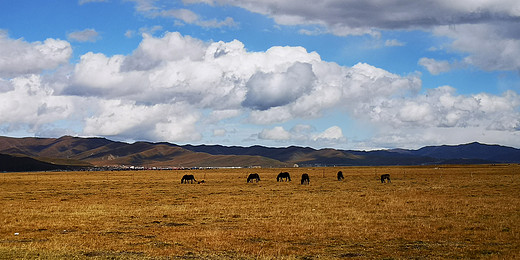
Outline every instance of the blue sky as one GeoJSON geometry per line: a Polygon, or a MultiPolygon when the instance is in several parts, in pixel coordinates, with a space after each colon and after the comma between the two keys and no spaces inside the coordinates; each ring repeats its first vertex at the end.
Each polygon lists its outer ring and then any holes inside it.
{"type": "Polygon", "coordinates": [[[196,0],[174,1],[150,0],[7,0],[0,3],[0,135],[55,137],[67,134],[77,136],[100,136],[123,141],[144,141],[202,144],[287,146],[292,145],[349,149],[418,148],[427,145],[456,144],[476,141],[520,147],[520,3],[512,0],[494,1],[457,1],[437,0],[426,3],[400,0],[379,1],[371,0],[286,1],[262,0],[196,0]]]}

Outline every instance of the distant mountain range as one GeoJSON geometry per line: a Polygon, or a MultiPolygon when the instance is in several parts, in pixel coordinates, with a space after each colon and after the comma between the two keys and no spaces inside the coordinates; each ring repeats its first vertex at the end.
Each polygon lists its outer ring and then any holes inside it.
{"type": "Polygon", "coordinates": [[[300,166],[362,166],[407,165],[462,164],[511,163],[520,163],[520,149],[505,146],[474,143],[455,145],[429,146],[416,150],[398,149],[367,151],[328,149],[317,149],[293,146],[282,148],[276,148],[260,146],[243,147],[235,146],[207,145],[178,145],[164,142],[160,143],[138,142],[132,144],[113,141],[103,138],[84,138],[65,136],[60,138],[22,138],[0,137],[0,171],[25,171],[62,169],[66,170],[95,167],[110,166],[165,167],[291,167],[296,164],[300,166]]]}

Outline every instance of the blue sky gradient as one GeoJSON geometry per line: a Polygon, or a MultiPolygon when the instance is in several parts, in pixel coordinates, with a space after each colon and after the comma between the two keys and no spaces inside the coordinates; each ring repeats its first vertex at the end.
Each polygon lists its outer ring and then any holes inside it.
{"type": "Polygon", "coordinates": [[[145,141],[202,144],[287,146],[292,145],[349,149],[418,148],[426,145],[455,144],[477,141],[520,147],[520,4],[516,1],[431,1],[427,3],[399,0],[380,1],[348,0],[309,1],[239,0],[196,0],[174,1],[152,0],[7,0],[0,3],[0,135],[58,137],[65,134],[77,136],[100,136],[123,141],[145,141]]]}

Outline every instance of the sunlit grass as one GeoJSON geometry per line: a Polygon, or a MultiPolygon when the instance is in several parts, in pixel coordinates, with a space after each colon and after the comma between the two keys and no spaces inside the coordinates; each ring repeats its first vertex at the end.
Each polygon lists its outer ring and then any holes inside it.
{"type": "Polygon", "coordinates": [[[280,169],[237,169],[185,171],[5,173],[0,176],[0,255],[9,258],[157,258],[167,257],[206,258],[308,258],[335,258],[348,257],[371,258],[510,258],[520,255],[520,165],[502,166],[433,167],[396,167],[304,168],[284,169],[292,174],[293,182],[275,182],[280,169]],[[194,174],[198,180],[204,179],[206,184],[179,184],[183,174],[194,174]],[[393,183],[381,184],[377,178],[381,173],[391,173],[393,183]],[[258,183],[246,183],[247,174],[258,172],[262,180],[258,183]],[[310,174],[310,185],[299,185],[299,178],[303,172],[310,174]],[[343,171],[346,180],[340,182],[334,179],[338,169],[343,171]]]}

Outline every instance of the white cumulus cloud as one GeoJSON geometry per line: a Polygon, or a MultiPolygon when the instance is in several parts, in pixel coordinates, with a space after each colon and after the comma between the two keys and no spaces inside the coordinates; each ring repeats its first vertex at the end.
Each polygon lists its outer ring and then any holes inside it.
{"type": "Polygon", "coordinates": [[[281,126],[277,126],[273,128],[264,129],[258,134],[258,138],[266,140],[270,140],[287,143],[298,142],[303,144],[323,147],[324,146],[341,146],[347,142],[347,138],[344,136],[341,128],[337,126],[333,126],[326,129],[322,132],[316,132],[316,130],[313,126],[300,124],[293,127],[288,131],[281,126]]]}
{"type": "MultiPolygon", "coordinates": [[[[246,114],[247,122],[266,125],[285,122],[297,118],[318,118],[328,109],[342,108],[351,117],[378,124],[384,124],[394,127],[461,127],[484,124],[496,128],[515,127],[505,122],[517,115],[517,94],[511,92],[502,97],[490,95],[459,96],[452,87],[443,87],[429,91],[427,95],[420,95],[421,81],[418,75],[400,76],[364,63],[360,63],[350,68],[323,61],[316,53],[310,53],[300,47],[274,47],[264,52],[247,52],[240,41],[208,43],[177,33],[167,33],[161,39],[146,35],[137,50],[129,56],[106,57],[101,54],[87,53],[74,69],[73,84],[65,93],[83,96],[95,96],[109,98],[122,98],[145,104],[176,104],[183,102],[191,105],[192,109],[211,109],[210,117],[204,122],[216,122],[246,114]],[[498,110],[508,115],[500,117],[501,122],[497,122],[498,110]],[[499,110],[485,108],[506,104],[499,110]]],[[[268,132],[261,136],[266,137],[268,132]]]]}
{"type": "Polygon", "coordinates": [[[62,40],[49,38],[42,42],[27,42],[22,39],[11,39],[5,31],[0,30],[0,77],[14,77],[18,75],[38,73],[44,70],[54,69],[60,65],[64,64],[68,61],[72,54],[72,49],[69,43],[62,40]]]}
{"type": "MultiPolygon", "coordinates": [[[[247,10],[270,17],[280,25],[301,26],[300,32],[309,35],[328,33],[340,36],[353,35],[371,35],[375,37],[380,37],[382,32],[386,31],[409,30],[421,30],[431,32],[438,36],[448,37],[453,40],[449,47],[468,56],[464,62],[486,70],[510,70],[517,71],[519,67],[518,60],[520,37],[518,30],[518,21],[520,17],[520,1],[512,0],[487,0],[475,1],[467,0],[454,2],[446,0],[421,1],[397,0],[378,1],[372,0],[331,0],[327,1],[293,0],[282,1],[274,0],[191,0],[186,3],[200,3],[238,6],[247,10]]],[[[385,42],[385,46],[401,46],[405,43],[392,39],[385,42]]]]}
{"type": "Polygon", "coordinates": [[[389,29],[431,28],[432,26],[487,22],[491,19],[502,20],[507,20],[511,17],[520,17],[520,3],[513,0],[460,1],[456,3],[444,0],[437,0],[425,2],[418,2],[403,0],[374,1],[354,0],[345,1],[341,0],[334,0],[318,2],[308,0],[302,1],[291,0],[285,1],[265,0],[189,0],[190,3],[215,3],[232,5],[241,7],[250,11],[266,15],[272,17],[277,23],[285,25],[303,25],[307,24],[322,25],[332,32],[340,35],[351,34],[370,33],[374,30],[389,29]]]}
{"type": "Polygon", "coordinates": [[[171,18],[175,19],[175,25],[179,25],[190,24],[199,26],[205,28],[215,28],[234,27],[238,26],[238,22],[237,24],[232,17],[227,17],[223,20],[213,19],[206,19],[202,17],[198,14],[191,10],[186,8],[172,8],[166,7],[172,3],[164,2],[161,4],[156,4],[157,0],[127,0],[136,3],[136,10],[141,13],[145,16],[149,18],[155,18],[159,17],[164,18],[171,18]]]}
{"type": "Polygon", "coordinates": [[[4,92],[0,93],[0,120],[0,124],[12,129],[24,128],[31,132],[37,132],[39,128],[47,124],[51,124],[57,121],[66,119],[72,116],[77,112],[77,103],[78,98],[54,95],[54,90],[48,86],[45,85],[39,75],[28,75],[26,76],[20,76],[3,83],[8,86],[8,90],[4,92]]]}
{"type": "Polygon", "coordinates": [[[442,26],[438,27],[433,31],[436,35],[449,37],[455,39],[449,46],[451,50],[457,51],[470,54],[460,62],[491,71],[496,70],[511,70],[516,71],[520,70],[520,60],[516,58],[520,55],[520,35],[517,22],[498,22],[489,24],[465,24],[454,27],[448,26],[442,26]]]}
{"type": "Polygon", "coordinates": [[[70,41],[83,42],[96,42],[100,37],[98,32],[94,29],[85,29],[81,31],[75,31],[68,34],[67,36],[70,41]]]}
{"type": "Polygon", "coordinates": [[[246,84],[248,91],[246,98],[243,103],[244,106],[259,110],[265,110],[274,107],[283,106],[295,101],[297,99],[302,95],[308,94],[312,89],[314,84],[315,76],[312,70],[312,66],[307,63],[295,63],[285,71],[280,73],[266,73],[260,72],[256,73],[250,78],[246,84]]]}
{"type": "MultiPolygon", "coordinates": [[[[434,129],[457,129],[461,131],[480,129],[494,135],[498,132],[510,137],[517,135],[520,130],[520,96],[514,91],[505,92],[500,95],[487,94],[459,95],[453,87],[443,86],[422,92],[420,74],[398,75],[365,63],[359,63],[351,67],[323,61],[320,56],[301,47],[287,47],[275,46],[263,52],[248,51],[240,41],[220,42],[205,42],[195,38],[167,32],[161,38],[145,34],[139,46],[132,54],[107,56],[101,53],[85,53],[75,65],[59,66],[70,56],[62,54],[71,48],[66,41],[50,40],[45,48],[45,43],[28,43],[22,40],[3,39],[12,48],[38,54],[42,60],[59,60],[53,66],[33,64],[23,70],[15,68],[25,63],[18,61],[4,61],[10,54],[2,53],[0,64],[0,75],[14,75],[10,78],[0,78],[0,99],[6,101],[0,104],[0,130],[9,132],[18,127],[35,132],[48,131],[67,120],[80,121],[76,134],[94,136],[109,136],[117,139],[186,142],[204,140],[203,132],[216,137],[225,136],[230,139],[236,137],[247,124],[254,125],[247,131],[255,138],[280,142],[294,142],[316,146],[345,144],[347,139],[340,123],[334,123],[327,130],[318,131],[308,123],[332,112],[343,114],[346,121],[353,120],[384,130],[375,133],[374,141],[383,146],[385,142],[404,143],[406,138],[416,139],[420,129],[428,129],[429,136],[425,136],[424,141],[443,137],[434,134],[434,129]],[[60,68],[44,75],[38,75],[44,68],[60,68]],[[275,124],[296,124],[288,130],[275,124]],[[253,127],[265,128],[254,132],[253,127]],[[34,50],[43,48],[43,53],[34,50]],[[64,48],[51,48],[56,45],[64,48]]],[[[348,137],[349,142],[356,141],[348,137]]]]}
{"type": "Polygon", "coordinates": [[[392,47],[400,46],[404,46],[406,45],[405,43],[400,41],[396,39],[390,39],[385,41],[385,46],[392,47]]]}
{"type": "Polygon", "coordinates": [[[150,14],[153,16],[167,17],[171,17],[179,20],[185,23],[190,24],[194,24],[206,28],[234,27],[238,25],[237,24],[232,17],[227,17],[223,20],[219,20],[215,19],[207,20],[202,19],[199,15],[192,11],[188,9],[180,8],[182,9],[172,9],[166,10],[156,13],[150,14]]]}
{"type": "Polygon", "coordinates": [[[96,115],[86,118],[85,123],[84,134],[89,135],[115,136],[119,138],[125,138],[131,140],[160,140],[176,142],[181,141],[197,141],[202,137],[196,130],[195,124],[198,120],[199,116],[197,112],[189,109],[187,104],[172,104],[140,105],[130,101],[110,100],[100,100],[97,105],[96,115]]]}
{"type": "Polygon", "coordinates": [[[318,134],[313,136],[312,139],[314,141],[329,141],[344,142],[347,140],[346,139],[343,135],[342,129],[337,126],[333,126],[318,134]]]}
{"type": "Polygon", "coordinates": [[[261,131],[258,135],[260,139],[277,140],[288,140],[291,138],[291,134],[282,127],[278,126],[271,129],[265,129],[261,131]]]}
{"type": "Polygon", "coordinates": [[[437,75],[441,73],[450,71],[452,67],[452,65],[447,61],[439,61],[434,59],[422,57],[418,62],[418,64],[424,67],[428,70],[430,74],[435,75],[437,75]]]}

